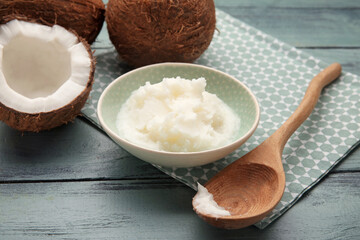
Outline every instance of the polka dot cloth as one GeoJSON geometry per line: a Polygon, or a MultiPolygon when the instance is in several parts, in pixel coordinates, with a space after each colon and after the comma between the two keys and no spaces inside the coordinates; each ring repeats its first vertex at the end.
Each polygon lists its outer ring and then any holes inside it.
{"type": "MultiPolygon", "coordinates": [[[[228,164],[237,159],[260,144],[285,122],[299,104],[310,81],[315,75],[328,65],[304,53],[245,24],[217,9],[217,30],[209,48],[196,63],[218,69],[236,77],[248,86],[255,93],[261,108],[261,117],[259,126],[252,137],[240,148],[225,158],[214,163],[200,167],[188,168],[166,168],[155,166],[167,174],[195,189],[197,181],[203,184],[228,164]]],[[[325,88],[312,114],[293,135],[285,147],[283,154],[283,163],[286,176],[286,186],[284,195],[277,207],[264,219],[255,225],[260,228],[264,228],[293,205],[303,193],[314,185],[353,148],[359,143],[360,135],[360,100],[360,77],[349,73],[343,73],[340,78],[325,88]]],[[[126,65],[119,60],[114,48],[97,50],[97,65],[94,85],[88,103],[83,110],[84,115],[97,124],[96,113],[97,100],[104,89],[111,81],[129,70],[126,65]]]]}

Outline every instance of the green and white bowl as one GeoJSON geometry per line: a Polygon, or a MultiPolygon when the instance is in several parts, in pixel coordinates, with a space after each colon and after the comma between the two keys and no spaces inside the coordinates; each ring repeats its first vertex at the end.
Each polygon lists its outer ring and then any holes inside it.
{"type": "Polygon", "coordinates": [[[192,167],[207,164],[223,158],[241,146],[254,132],[258,125],[260,116],[260,109],[257,100],[253,94],[243,83],[229,75],[220,71],[207,67],[194,64],[180,63],[160,63],[139,68],[129,72],[121,76],[112,82],[103,92],[99,100],[97,108],[97,113],[100,124],[106,133],[118,144],[127,151],[138,158],[153,164],[169,167],[192,167]],[[206,91],[215,94],[227,104],[240,118],[241,123],[240,128],[234,141],[229,144],[219,148],[198,152],[168,152],[149,149],[136,145],[119,136],[116,124],[117,115],[122,105],[128,98],[133,91],[144,85],[147,81],[152,84],[161,82],[164,77],[172,78],[178,76],[188,79],[204,77],[207,83],[206,87],[206,91]]]}

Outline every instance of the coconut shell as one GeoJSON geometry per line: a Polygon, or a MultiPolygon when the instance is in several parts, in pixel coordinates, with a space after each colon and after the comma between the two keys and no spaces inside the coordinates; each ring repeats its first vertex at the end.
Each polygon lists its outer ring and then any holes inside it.
{"type": "MultiPolygon", "coordinates": [[[[14,109],[7,106],[0,102],[0,120],[16,130],[23,131],[37,132],[45,130],[49,130],[67,123],[73,121],[77,116],[81,114],[81,110],[85,104],[88,98],[94,82],[94,77],[95,67],[96,61],[91,50],[90,46],[85,39],[78,36],[76,32],[72,32],[84,46],[88,52],[91,63],[88,81],[86,86],[82,92],[70,103],[62,107],[49,112],[32,113],[28,113],[20,112],[14,109]]],[[[34,22],[33,20],[27,19],[30,22],[34,22]]]]}
{"type": "Polygon", "coordinates": [[[94,42],[102,27],[104,21],[105,7],[102,0],[0,0],[0,24],[3,24],[14,18],[13,16],[17,16],[16,19],[31,19],[41,24],[48,25],[52,25],[57,24],[69,30],[73,30],[81,37],[87,40],[89,44],[94,42]]]}
{"type": "Polygon", "coordinates": [[[110,39],[121,57],[124,60],[130,65],[137,67],[160,62],[192,62],[199,57],[208,47],[212,39],[214,33],[216,20],[214,0],[184,0],[180,1],[168,0],[109,0],[107,6],[105,19],[107,24],[110,39]]]}

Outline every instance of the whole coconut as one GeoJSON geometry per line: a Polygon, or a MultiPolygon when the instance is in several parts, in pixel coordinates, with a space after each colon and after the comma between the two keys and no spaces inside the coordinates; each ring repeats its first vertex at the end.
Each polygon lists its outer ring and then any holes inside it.
{"type": "Polygon", "coordinates": [[[3,24],[13,19],[21,19],[28,20],[30,19],[40,24],[49,25],[57,24],[65,28],[76,32],[81,37],[87,40],[89,44],[94,42],[102,27],[105,16],[105,7],[102,0],[0,0],[0,24],[3,24]]]}
{"type": "Polygon", "coordinates": [[[160,62],[192,62],[200,56],[208,47],[212,39],[216,22],[214,0],[109,0],[106,11],[106,21],[110,39],[114,45],[120,56],[124,60],[130,65],[137,67],[160,62]]]}

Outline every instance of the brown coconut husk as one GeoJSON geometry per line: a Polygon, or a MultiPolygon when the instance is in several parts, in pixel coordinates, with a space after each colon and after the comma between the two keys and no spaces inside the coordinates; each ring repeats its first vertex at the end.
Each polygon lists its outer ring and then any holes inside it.
{"type": "MultiPolygon", "coordinates": [[[[37,132],[45,130],[49,130],[67,123],[73,121],[77,116],[81,114],[81,110],[85,104],[88,98],[91,91],[94,80],[95,67],[96,61],[91,50],[89,43],[84,39],[79,36],[76,32],[69,30],[73,33],[84,46],[88,52],[91,63],[88,81],[86,87],[73,101],[66,105],[58,109],[49,112],[31,113],[20,112],[14,109],[7,106],[0,102],[0,121],[2,121],[11,127],[17,130],[22,131],[37,132]]],[[[25,20],[22,16],[17,18],[13,16],[9,21],[16,19],[24,21],[25,20]]],[[[27,21],[33,23],[38,22],[33,20],[27,19],[27,21]]]]}
{"type": "Polygon", "coordinates": [[[130,65],[137,67],[150,64],[162,62],[192,62],[200,56],[208,47],[212,39],[216,24],[215,8],[213,0],[184,0],[180,1],[174,0],[109,0],[106,11],[106,19],[110,39],[121,57],[130,65]]]}
{"type": "Polygon", "coordinates": [[[48,25],[52,25],[57,24],[67,29],[75,31],[79,36],[87,40],[89,44],[94,42],[102,27],[104,21],[105,7],[102,0],[0,0],[0,24],[3,24],[9,21],[9,18],[13,18],[13,16],[17,16],[19,18],[32,19],[41,24],[48,25]]]}

